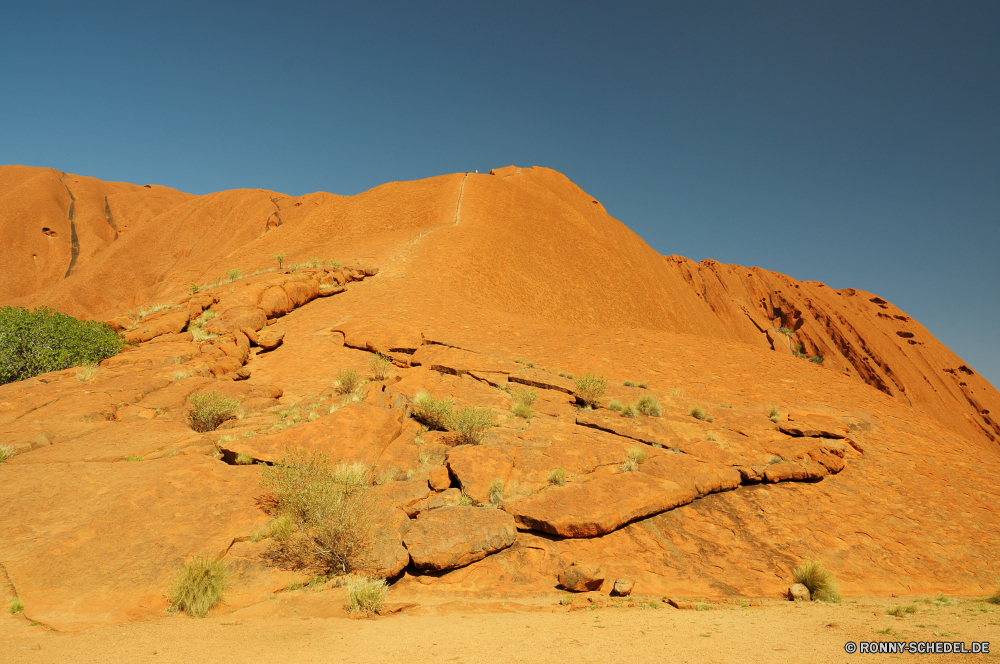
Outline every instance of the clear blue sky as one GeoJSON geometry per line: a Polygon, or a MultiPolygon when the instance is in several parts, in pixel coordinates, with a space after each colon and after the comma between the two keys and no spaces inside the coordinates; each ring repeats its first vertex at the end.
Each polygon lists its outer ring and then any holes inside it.
{"type": "Polygon", "coordinates": [[[997,387],[1000,382],[1000,2],[874,2],[663,3],[396,3],[22,3],[5,5],[0,33],[0,162],[52,167],[109,180],[162,184],[195,193],[260,186],[294,195],[320,190],[350,195],[382,183],[505,165],[543,165],[563,171],[660,252],[763,267],[805,279],[874,291],[917,318],[997,387]]]}

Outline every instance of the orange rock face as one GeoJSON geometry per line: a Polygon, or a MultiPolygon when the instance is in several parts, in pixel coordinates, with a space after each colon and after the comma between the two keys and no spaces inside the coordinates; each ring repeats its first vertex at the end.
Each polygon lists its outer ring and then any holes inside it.
{"type": "Polygon", "coordinates": [[[107,320],[135,344],[91,373],[68,369],[0,387],[0,443],[15,455],[0,464],[0,561],[29,618],[60,629],[139,618],[163,610],[167,586],[185,561],[204,553],[224,557],[236,578],[226,608],[252,604],[321,570],[283,570],[270,555],[268,501],[253,462],[276,462],[293,449],[322,452],[334,460],[374,466],[377,539],[362,571],[392,578],[396,597],[414,599],[427,592],[505,597],[566,585],[609,593],[620,579],[651,595],[784,595],[801,561],[819,558],[835,573],[844,595],[990,591],[1000,523],[995,488],[1000,482],[1000,394],[906,314],[871,293],[794,280],[765,270],[660,256],[565,177],[549,169],[507,167],[488,174],[458,174],[382,186],[350,198],[321,193],[293,198],[257,189],[199,196],[21,167],[0,167],[0,233],[11,250],[0,255],[0,305],[52,306],[78,316],[107,320]],[[422,391],[453,406],[487,408],[492,422],[479,445],[467,445],[454,419],[445,431],[428,431],[411,417],[413,399],[422,391]],[[193,430],[190,396],[215,390],[238,405],[214,432],[193,430]],[[609,379],[597,409],[582,408],[576,379],[589,372],[609,379]],[[337,378],[351,369],[362,379],[352,391],[337,378]],[[658,414],[635,412],[628,406],[658,401],[658,414]]]}

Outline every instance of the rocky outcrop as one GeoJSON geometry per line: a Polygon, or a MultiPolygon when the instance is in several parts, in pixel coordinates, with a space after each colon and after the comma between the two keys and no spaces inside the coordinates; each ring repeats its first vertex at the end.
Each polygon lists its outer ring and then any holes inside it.
{"type": "Polygon", "coordinates": [[[464,566],[482,559],[513,544],[517,534],[513,518],[505,512],[495,509],[457,506],[442,508],[421,513],[412,523],[403,540],[415,567],[422,570],[444,571],[464,566]]]}

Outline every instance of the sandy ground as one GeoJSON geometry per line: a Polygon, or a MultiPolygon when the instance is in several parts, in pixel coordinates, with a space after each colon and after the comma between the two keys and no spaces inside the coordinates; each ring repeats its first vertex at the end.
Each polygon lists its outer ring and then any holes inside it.
{"type": "Polygon", "coordinates": [[[1000,607],[975,599],[934,602],[926,598],[852,598],[839,604],[797,603],[768,600],[709,602],[706,610],[678,610],[666,605],[569,609],[559,605],[557,599],[537,601],[531,604],[457,602],[423,605],[389,616],[358,620],[341,617],[317,617],[317,607],[339,596],[327,593],[304,603],[294,597],[279,597],[264,605],[198,620],[181,615],[144,622],[99,627],[70,633],[58,633],[39,625],[31,626],[27,618],[5,615],[0,622],[0,662],[156,662],[413,662],[502,663],[527,662],[631,662],[655,657],[674,662],[747,662],[888,661],[912,655],[845,654],[847,641],[965,641],[990,641],[992,653],[988,655],[937,655],[933,661],[989,661],[1000,656],[1000,607]],[[917,611],[902,618],[885,615],[889,606],[914,603],[917,611]]]}

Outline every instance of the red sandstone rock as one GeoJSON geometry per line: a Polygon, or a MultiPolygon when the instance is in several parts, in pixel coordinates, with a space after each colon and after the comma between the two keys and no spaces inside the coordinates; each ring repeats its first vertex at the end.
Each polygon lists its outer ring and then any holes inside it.
{"type": "Polygon", "coordinates": [[[574,563],[560,573],[558,579],[559,585],[565,589],[574,592],[586,592],[599,590],[603,583],[605,575],[603,569],[580,563],[574,563]]]}
{"type": "Polygon", "coordinates": [[[446,570],[458,568],[484,558],[513,544],[517,534],[513,518],[505,512],[495,509],[471,507],[444,507],[422,513],[412,522],[411,527],[404,537],[404,543],[414,564],[418,569],[431,570],[446,570]]]}

